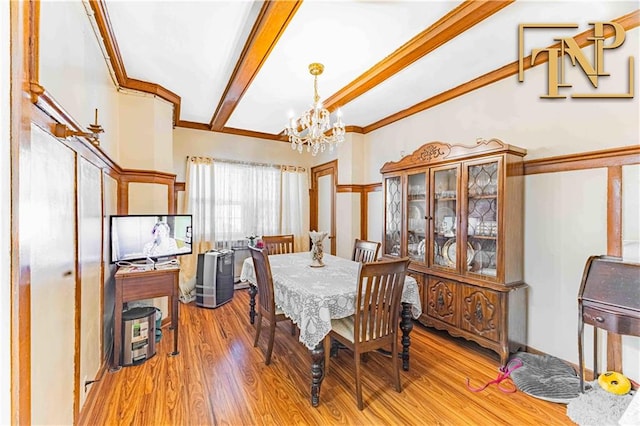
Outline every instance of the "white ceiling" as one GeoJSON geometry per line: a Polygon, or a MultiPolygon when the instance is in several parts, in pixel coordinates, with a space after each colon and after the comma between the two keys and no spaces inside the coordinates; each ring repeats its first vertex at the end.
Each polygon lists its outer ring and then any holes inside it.
{"type": "MultiPolygon", "coordinates": [[[[291,113],[298,115],[311,104],[313,96],[313,79],[307,70],[310,62],[322,62],[325,66],[318,89],[321,99],[327,99],[344,88],[464,2],[443,0],[427,1],[304,0],[235,107],[224,127],[276,135],[282,131],[291,113]]],[[[242,0],[190,1],[128,1],[106,0],[105,4],[123,65],[129,78],[155,83],[180,96],[180,120],[208,125],[221,102],[263,3],[242,0]]],[[[525,39],[525,52],[554,43],[553,36],[576,34],[589,28],[588,22],[613,20],[638,9],[639,1],[520,1],[508,5],[412,63],[341,107],[345,123],[349,126],[365,127],[517,60],[518,27],[519,23],[579,23],[579,29],[529,32],[525,39]]]]}

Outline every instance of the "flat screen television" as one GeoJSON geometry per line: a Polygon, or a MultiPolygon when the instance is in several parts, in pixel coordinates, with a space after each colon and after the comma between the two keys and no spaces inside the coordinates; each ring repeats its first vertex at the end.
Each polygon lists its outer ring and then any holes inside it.
{"type": "Polygon", "coordinates": [[[111,263],[124,262],[147,261],[158,262],[158,259],[171,258],[178,255],[192,254],[192,215],[185,214],[181,215],[110,215],[110,233],[111,263]]]}

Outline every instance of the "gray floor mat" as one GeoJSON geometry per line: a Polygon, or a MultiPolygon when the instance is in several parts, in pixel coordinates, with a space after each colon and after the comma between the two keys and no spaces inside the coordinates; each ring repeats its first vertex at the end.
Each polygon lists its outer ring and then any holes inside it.
{"type": "Polygon", "coordinates": [[[511,357],[511,359],[517,358],[522,361],[522,366],[514,370],[511,374],[511,376],[518,390],[537,398],[553,402],[562,403],[568,403],[580,394],[579,383],[579,378],[571,366],[558,358],[548,355],[538,355],[522,352],[518,352],[511,357]]]}

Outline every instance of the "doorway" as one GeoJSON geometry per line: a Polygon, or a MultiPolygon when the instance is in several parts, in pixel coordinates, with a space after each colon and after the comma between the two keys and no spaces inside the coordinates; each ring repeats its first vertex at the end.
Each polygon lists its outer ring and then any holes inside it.
{"type": "Polygon", "coordinates": [[[323,231],[328,233],[328,238],[330,242],[330,254],[336,255],[336,236],[335,209],[336,185],[338,165],[337,160],[336,160],[316,166],[311,169],[310,208],[310,230],[323,231]]]}

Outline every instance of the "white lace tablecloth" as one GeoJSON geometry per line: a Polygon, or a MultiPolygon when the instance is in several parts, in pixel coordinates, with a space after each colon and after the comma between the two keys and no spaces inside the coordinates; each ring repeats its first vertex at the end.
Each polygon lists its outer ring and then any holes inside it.
{"type": "MultiPolygon", "coordinates": [[[[310,268],[311,258],[310,251],[288,254],[270,255],[269,259],[274,285],[275,302],[300,328],[300,341],[311,350],[328,334],[331,328],[331,319],[343,318],[354,314],[357,285],[358,263],[350,260],[327,254],[323,256],[324,268],[310,268]]],[[[421,313],[421,306],[416,279],[406,275],[401,302],[410,303],[413,317],[417,318],[421,313]]],[[[253,261],[250,256],[244,261],[241,273],[241,280],[256,284],[253,261]]]]}

